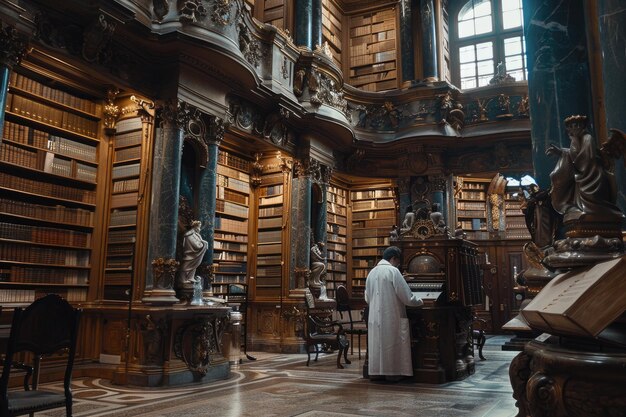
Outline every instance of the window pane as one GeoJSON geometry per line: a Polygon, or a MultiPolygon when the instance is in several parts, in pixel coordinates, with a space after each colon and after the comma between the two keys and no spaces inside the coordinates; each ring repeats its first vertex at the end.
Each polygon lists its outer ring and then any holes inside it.
{"type": "Polygon", "coordinates": [[[489,75],[491,79],[492,78],[494,74],[494,67],[493,60],[488,60],[484,61],[480,61],[477,63],[478,69],[478,73],[480,76],[484,76],[489,75]]]}
{"type": "Polygon", "coordinates": [[[487,16],[492,14],[491,11],[491,1],[482,1],[480,2],[476,1],[475,3],[474,12],[476,17],[487,16]]]}
{"type": "Polygon", "coordinates": [[[488,16],[480,17],[475,20],[475,30],[477,35],[491,32],[493,27],[492,24],[492,19],[491,15],[488,16]]]}
{"type": "Polygon", "coordinates": [[[493,74],[486,76],[480,76],[478,80],[478,86],[480,87],[484,86],[489,85],[489,81],[493,78],[493,74]]]}
{"type": "Polygon", "coordinates": [[[461,88],[463,89],[476,88],[476,79],[474,78],[469,78],[465,79],[462,79],[461,82],[461,88]]]}
{"type": "Polygon", "coordinates": [[[504,40],[504,42],[505,56],[516,55],[518,55],[522,53],[522,48],[521,37],[516,37],[512,38],[508,38],[504,40]]]}
{"type": "Polygon", "coordinates": [[[472,63],[462,64],[460,67],[460,72],[461,78],[471,77],[475,77],[476,75],[476,65],[473,61],[472,63]]]}
{"type": "Polygon", "coordinates": [[[470,46],[461,47],[459,50],[459,59],[460,63],[472,62],[476,60],[475,55],[475,45],[468,45],[470,46]]]}
{"type": "Polygon", "coordinates": [[[458,26],[459,38],[463,38],[474,35],[474,23],[473,19],[468,21],[459,21],[458,26]]]}
{"type": "Polygon", "coordinates": [[[459,21],[464,20],[470,20],[474,19],[474,1],[470,0],[463,6],[459,12],[458,19],[459,21]]]}
{"type": "Polygon", "coordinates": [[[521,55],[517,55],[515,56],[507,57],[505,62],[507,71],[509,73],[512,71],[522,69],[523,67],[523,63],[521,55]]]}
{"type": "Polygon", "coordinates": [[[502,0],[501,5],[502,3],[502,10],[505,11],[517,9],[521,9],[522,5],[521,4],[521,0],[502,0]]]}
{"type": "Polygon", "coordinates": [[[492,42],[484,42],[486,43],[481,43],[476,45],[477,53],[477,60],[483,60],[493,58],[493,47],[492,42]]]}
{"type": "Polygon", "coordinates": [[[522,17],[521,12],[518,8],[518,10],[506,11],[502,13],[503,23],[503,29],[507,29],[514,28],[522,26],[522,17]]]}

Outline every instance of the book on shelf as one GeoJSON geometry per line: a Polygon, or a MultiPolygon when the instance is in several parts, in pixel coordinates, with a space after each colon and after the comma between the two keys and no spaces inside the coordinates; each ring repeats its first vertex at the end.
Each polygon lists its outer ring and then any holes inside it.
{"type": "Polygon", "coordinates": [[[45,227],[41,227],[10,223],[0,222],[0,238],[46,244],[66,246],[72,246],[84,248],[89,248],[91,241],[91,234],[78,231],[45,227]]]}
{"type": "Polygon", "coordinates": [[[259,244],[257,247],[257,253],[260,254],[274,254],[281,253],[282,248],[282,244],[280,243],[276,243],[278,244],[259,244]]]}
{"type": "MultiPolygon", "coordinates": [[[[116,130],[116,137],[121,135],[121,133],[133,130],[138,130],[142,129],[142,123],[141,118],[137,117],[122,119],[117,121],[115,126],[116,130]]],[[[116,146],[122,146],[116,142],[116,146]]]]}
{"type": "Polygon", "coordinates": [[[126,147],[131,146],[142,145],[142,130],[128,132],[124,133],[119,133],[119,128],[114,138],[114,144],[115,148],[126,147]]]}
{"type": "Polygon", "coordinates": [[[216,216],[215,219],[215,229],[221,231],[236,233],[246,234],[248,230],[248,220],[240,220],[232,219],[216,216]]]}
{"type": "Polygon", "coordinates": [[[136,206],[138,199],[138,192],[131,192],[129,193],[125,193],[115,194],[111,195],[111,208],[115,209],[116,208],[132,206],[136,206]]]}
{"type": "Polygon", "coordinates": [[[112,172],[112,179],[116,179],[133,176],[139,176],[140,172],[140,163],[133,163],[135,164],[122,165],[118,165],[113,167],[112,172]]]}

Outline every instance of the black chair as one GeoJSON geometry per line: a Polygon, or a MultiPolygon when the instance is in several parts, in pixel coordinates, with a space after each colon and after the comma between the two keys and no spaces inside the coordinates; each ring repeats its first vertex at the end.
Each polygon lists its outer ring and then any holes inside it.
{"type": "Polygon", "coordinates": [[[481,360],[487,360],[483,355],[483,348],[486,342],[485,329],[487,323],[485,319],[475,316],[472,321],[472,339],[473,345],[478,347],[478,353],[481,360]]]}
{"type": "Polygon", "coordinates": [[[354,336],[357,335],[358,351],[359,360],[361,357],[361,336],[367,335],[367,324],[363,318],[363,312],[361,312],[361,320],[354,320],[352,314],[352,308],[349,302],[349,295],[345,286],[339,285],[336,289],[335,295],[337,304],[336,309],[342,320],[343,320],[343,313],[347,313],[348,321],[344,322],[342,321],[341,324],[346,325],[345,333],[350,336],[351,354],[353,354],[354,342],[354,336]]]}
{"type": "Polygon", "coordinates": [[[311,346],[314,350],[316,362],[319,354],[323,347],[327,350],[338,349],[337,362],[337,368],[341,369],[345,368],[341,364],[342,353],[346,364],[352,363],[347,357],[347,352],[349,347],[349,343],[347,339],[342,325],[330,317],[332,313],[316,308],[314,298],[311,292],[307,289],[305,293],[306,317],[305,331],[304,335],[307,354],[307,358],[306,367],[310,362],[311,346]]]}
{"type": "Polygon", "coordinates": [[[28,414],[65,406],[67,416],[72,416],[72,400],[71,383],[73,363],[75,358],[78,327],[81,310],[73,308],[68,302],[55,294],[50,294],[34,302],[25,309],[19,308],[14,309],[11,329],[3,364],[3,370],[0,379],[0,415],[4,417],[28,414]],[[55,353],[67,349],[64,380],[64,393],[57,393],[38,389],[39,366],[43,356],[55,353]],[[24,391],[8,390],[10,375],[13,368],[25,370],[24,391]],[[14,362],[14,355],[20,352],[30,352],[33,359],[32,365],[14,362]]]}

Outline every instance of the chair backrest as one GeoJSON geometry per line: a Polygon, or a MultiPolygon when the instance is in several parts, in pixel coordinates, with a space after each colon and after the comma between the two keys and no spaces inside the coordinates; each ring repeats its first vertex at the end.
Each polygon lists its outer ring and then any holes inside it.
{"type": "Polygon", "coordinates": [[[337,304],[336,309],[341,312],[346,311],[350,311],[349,299],[349,295],[347,289],[344,285],[339,285],[335,290],[335,295],[337,304]]]}
{"type": "Polygon", "coordinates": [[[14,354],[22,351],[31,352],[37,357],[59,351],[63,349],[68,349],[68,360],[65,373],[64,384],[67,390],[71,381],[71,374],[75,355],[78,327],[81,310],[73,308],[67,301],[55,294],[50,294],[37,300],[25,309],[15,308],[4,363],[2,376],[0,380],[0,389],[3,395],[6,393],[14,354]]]}

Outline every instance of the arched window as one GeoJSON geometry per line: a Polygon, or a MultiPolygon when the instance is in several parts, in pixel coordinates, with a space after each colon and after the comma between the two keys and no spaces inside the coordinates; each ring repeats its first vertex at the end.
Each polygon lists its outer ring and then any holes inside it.
{"type": "Polygon", "coordinates": [[[523,28],[522,0],[470,0],[461,7],[458,13],[456,22],[455,51],[458,64],[455,71],[455,82],[463,89],[475,88],[488,85],[490,80],[494,78],[496,67],[500,62],[504,63],[508,74],[518,81],[527,79],[527,69],[523,28]]]}

